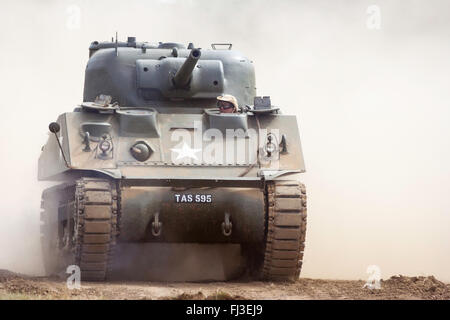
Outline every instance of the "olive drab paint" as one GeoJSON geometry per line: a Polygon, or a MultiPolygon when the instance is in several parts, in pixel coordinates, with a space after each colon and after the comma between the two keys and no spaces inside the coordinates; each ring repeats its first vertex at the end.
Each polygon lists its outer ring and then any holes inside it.
{"type": "MultiPolygon", "coordinates": [[[[273,221],[276,235],[277,223],[286,224],[293,223],[295,239],[290,257],[298,262],[289,264],[290,276],[299,272],[299,252],[303,250],[304,231],[306,220],[304,189],[298,181],[305,168],[296,116],[282,114],[279,107],[271,106],[270,97],[256,97],[254,66],[252,61],[230,47],[218,50],[219,45],[212,45],[212,49],[200,49],[191,44],[137,42],[135,37],[129,37],[127,41],[91,42],[85,76],[83,102],[71,112],[62,113],[57,119],[59,145],[54,134],[50,135],[39,159],[38,178],[42,181],[60,181],[66,185],[108,185],[102,191],[102,203],[108,204],[108,197],[116,197],[113,207],[108,207],[110,223],[102,226],[102,213],[92,213],[96,228],[117,234],[117,242],[182,242],[258,244],[264,246],[273,221]],[[221,114],[216,106],[216,98],[225,94],[233,95],[238,101],[239,109],[237,113],[221,114]],[[272,192],[280,212],[285,212],[267,225],[269,210],[266,196],[272,192]]],[[[57,196],[57,192],[69,192],[66,186],[45,191],[47,201],[69,201],[74,196],[57,196]]],[[[58,213],[58,223],[83,214],[83,210],[74,210],[68,202],[63,213],[58,213]]],[[[264,262],[266,275],[286,266],[272,266],[272,260],[264,262]]],[[[93,201],[90,213],[98,209],[93,201]]]]}

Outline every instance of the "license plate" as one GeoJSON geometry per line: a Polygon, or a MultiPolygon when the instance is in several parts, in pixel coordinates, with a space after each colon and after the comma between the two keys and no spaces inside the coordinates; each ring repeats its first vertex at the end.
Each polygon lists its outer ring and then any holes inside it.
{"type": "Polygon", "coordinates": [[[174,195],[175,203],[212,203],[212,195],[210,194],[176,194],[174,195]]]}

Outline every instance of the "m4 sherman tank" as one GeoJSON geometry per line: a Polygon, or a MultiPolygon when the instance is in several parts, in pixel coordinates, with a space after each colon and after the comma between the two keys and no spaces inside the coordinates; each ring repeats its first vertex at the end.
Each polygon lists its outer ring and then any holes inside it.
{"type": "Polygon", "coordinates": [[[137,42],[133,36],[125,42],[93,42],[90,46],[85,78],[83,103],[71,112],[62,113],[49,127],[50,135],[39,159],[38,177],[40,181],[52,181],[60,183],[43,191],[41,210],[44,265],[48,274],[60,272],[70,265],[79,265],[82,280],[105,280],[111,275],[116,245],[123,243],[162,243],[239,244],[249,274],[261,279],[286,280],[298,278],[302,265],[306,227],[306,197],[304,185],[299,182],[299,175],[305,170],[296,116],[282,114],[279,108],[272,106],[269,97],[256,96],[254,69],[252,61],[231,48],[231,44],[213,44],[212,49],[202,50],[190,43],[186,48],[183,44],[137,42]],[[225,94],[234,96],[238,104],[236,112],[222,114],[217,107],[217,97],[225,94]]]}

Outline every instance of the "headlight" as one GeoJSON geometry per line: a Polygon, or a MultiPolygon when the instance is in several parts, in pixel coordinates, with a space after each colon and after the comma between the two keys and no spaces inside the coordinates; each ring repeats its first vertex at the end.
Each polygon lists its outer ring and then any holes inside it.
{"type": "Polygon", "coordinates": [[[111,148],[111,143],[109,141],[105,140],[104,140],[100,142],[99,146],[100,150],[104,153],[107,153],[111,148]]]}
{"type": "Polygon", "coordinates": [[[271,154],[275,152],[276,150],[276,145],[274,143],[270,142],[268,142],[266,146],[266,149],[267,153],[271,154]]]}
{"type": "Polygon", "coordinates": [[[271,157],[273,153],[277,152],[277,145],[274,141],[274,140],[277,141],[276,136],[270,133],[267,136],[267,138],[266,143],[264,148],[266,152],[268,157],[271,157]]]}

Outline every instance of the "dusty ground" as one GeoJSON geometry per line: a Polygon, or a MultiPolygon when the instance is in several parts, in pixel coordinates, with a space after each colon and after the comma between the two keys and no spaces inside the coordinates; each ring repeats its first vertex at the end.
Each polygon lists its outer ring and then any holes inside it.
{"type": "Polygon", "coordinates": [[[381,290],[372,290],[364,288],[364,281],[353,281],[302,279],[292,283],[250,282],[243,281],[199,283],[167,283],[145,282],[123,282],[101,283],[87,282],[82,284],[82,289],[69,290],[64,280],[49,278],[24,276],[0,269],[0,299],[301,299],[441,299],[450,299],[450,285],[439,281],[432,276],[426,277],[413,277],[397,276],[381,281],[381,290]]]}

